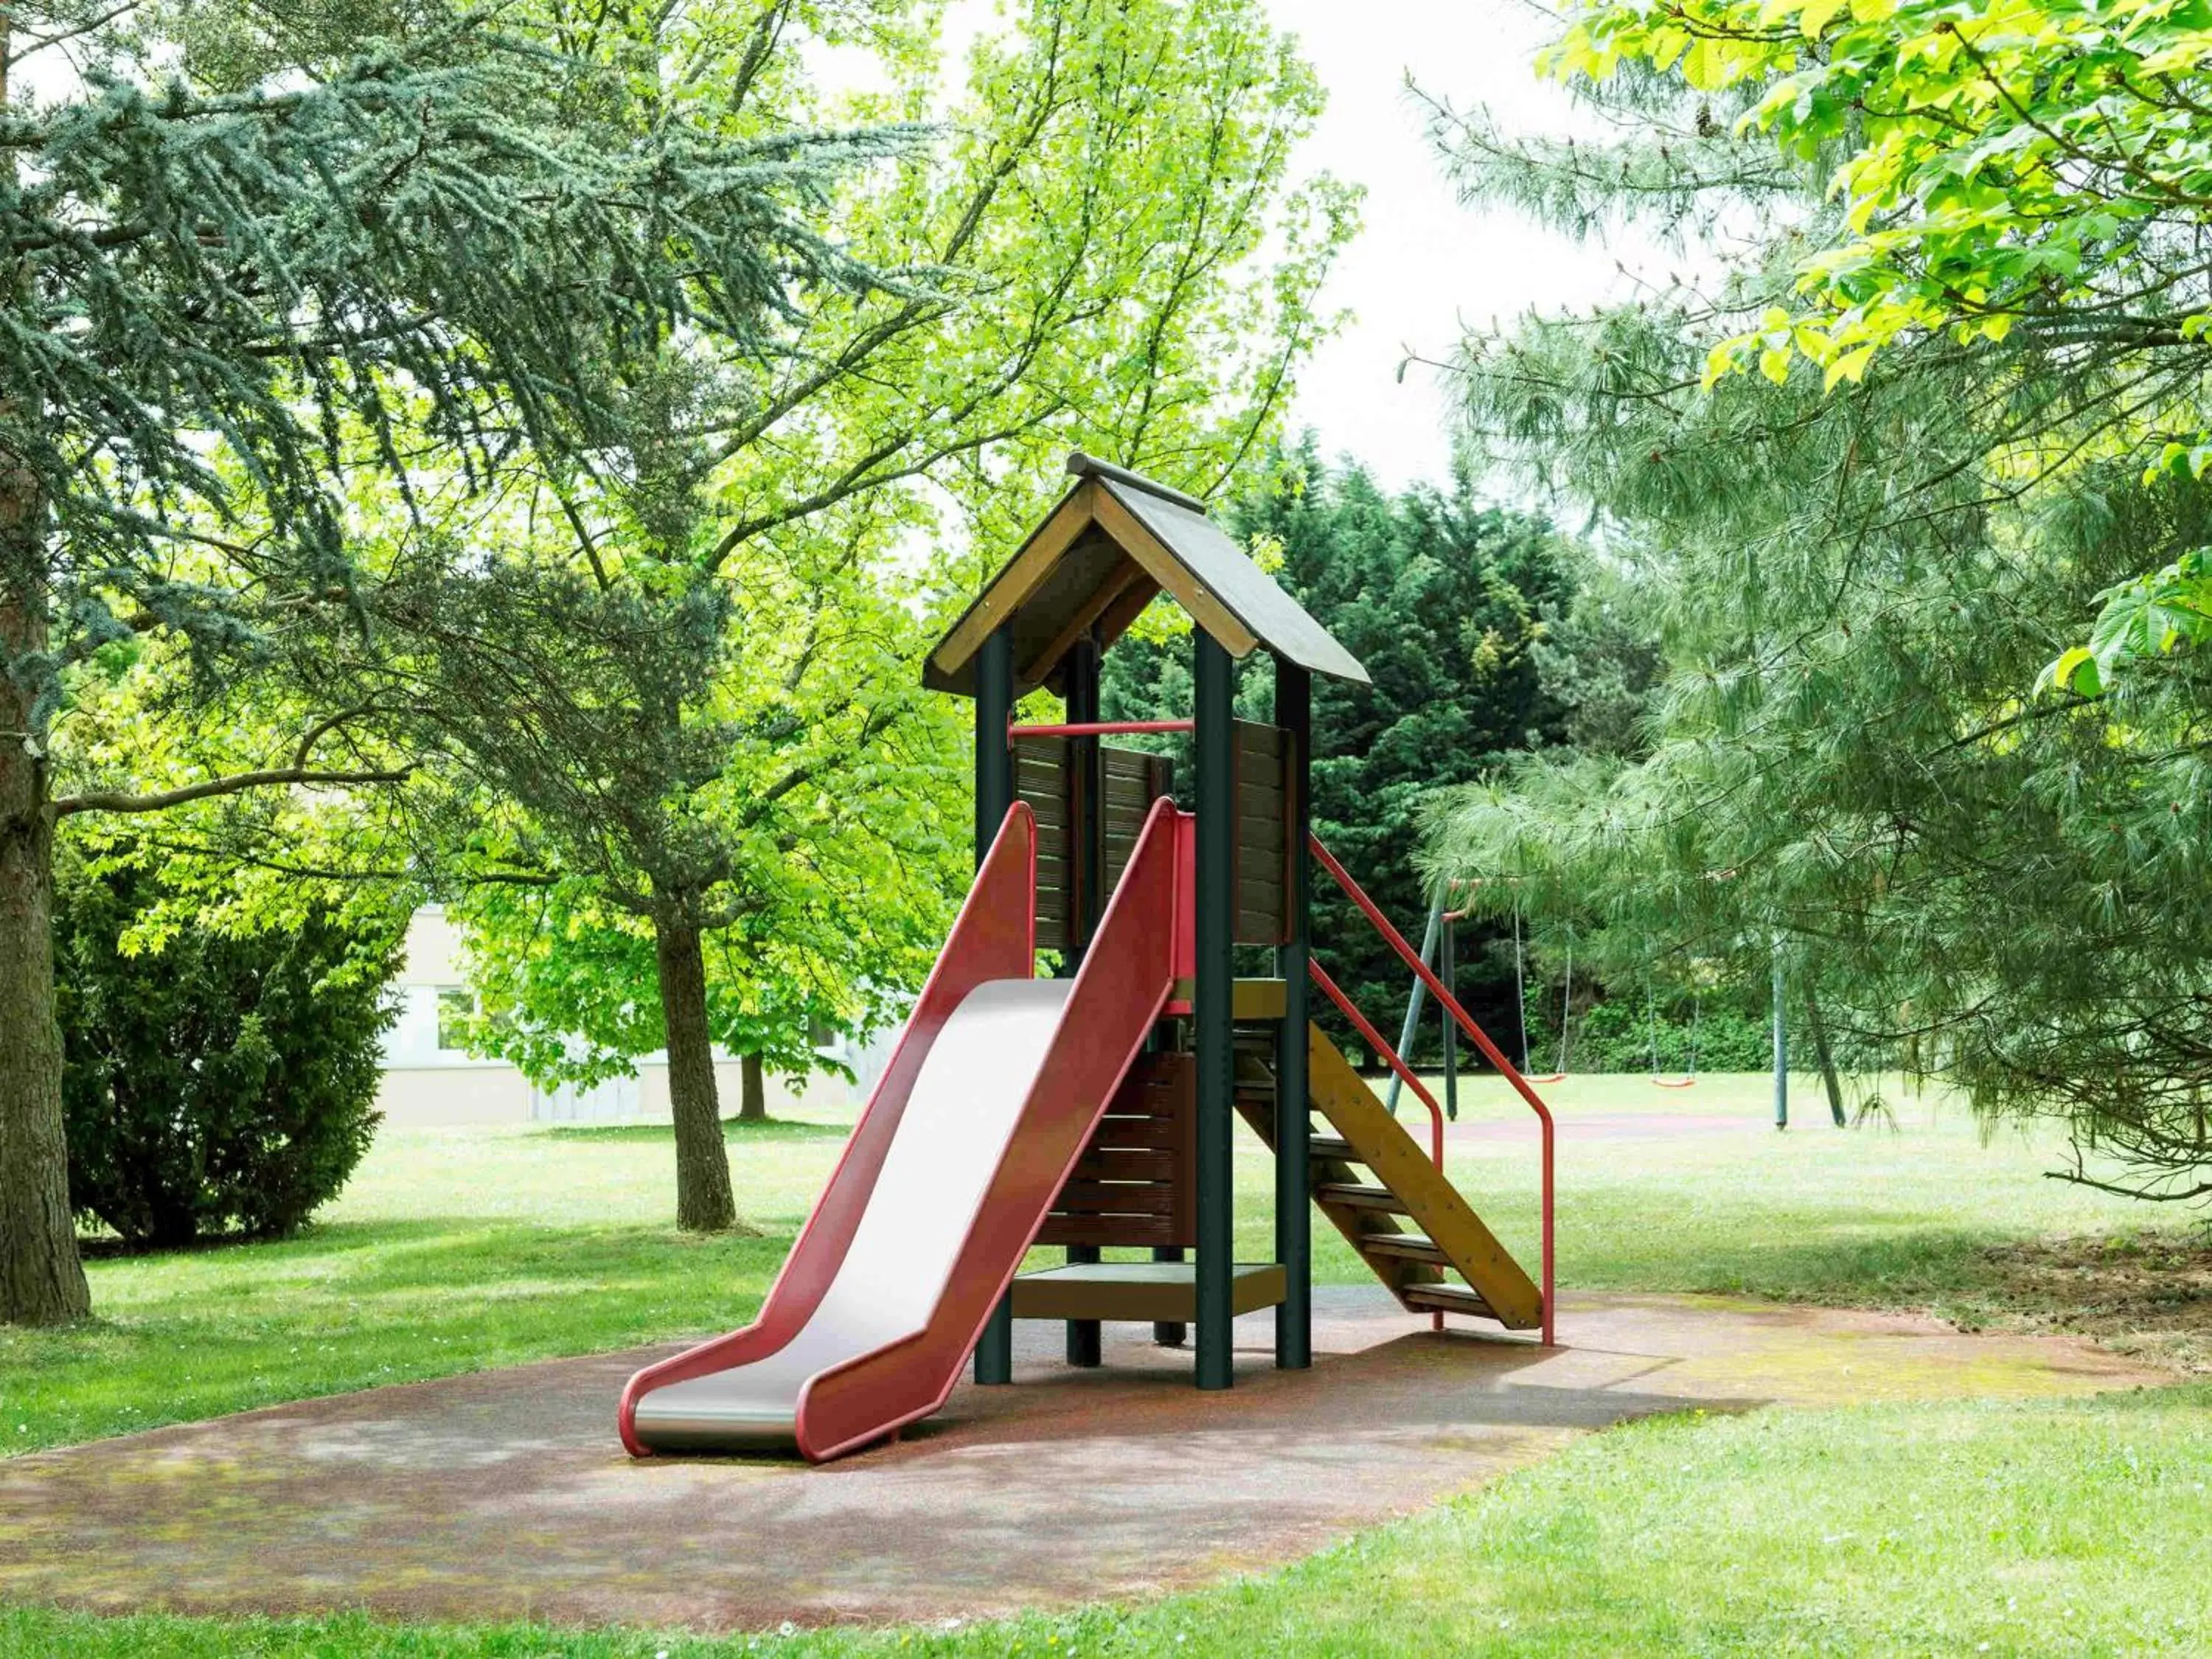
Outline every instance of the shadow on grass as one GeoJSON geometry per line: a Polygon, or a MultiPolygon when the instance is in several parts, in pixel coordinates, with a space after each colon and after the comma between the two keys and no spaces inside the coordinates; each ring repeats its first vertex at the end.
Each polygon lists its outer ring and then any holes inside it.
{"type": "Polygon", "coordinates": [[[639,1224],[546,1226],[454,1218],[423,1235],[410,1226],[404,1236],[387,1234],[375,1249],[351,1258],[331,1284],[343,1294],[368,1296],[448,1287],[497,1295],[501,1287],[528,1282],[550,1294],[590,1286],[636,1285],[662,1290],[696,1285],[702,1273],[735,1286],[764,1279],[781,1264],[791,1242],[787,1233],[685,1234],[669,1227],[639,1224]]]}
{"type": "Polygon", "coordinates": [[[317,1224],[295,1238],[163,1252],[144,1251],[106,1258],[118,1269],[177,1267],[216,1271],[235,1281],[225,1288],[232,1295],[267,1275],[260,1288],[271,1294],[291,1279],[286,1269],[315,1264],[314,1289],[301,1288],[297,1294],[336,1296],[403,1291],[414,1287],[490,1287],[519,1279],[632,1280],[664,1273],[686,1278],[708,1264],[723,1265],[738,1279],[774,1270],[789,1248],[791,1233],[784,1228],[697,1235],[651,1224],[543,1224],[455,1215],[396,1220],[343,1221],[317,1224]]]}
{"type": "MultiPolygon", "coordinates": [[[[852,1125],[801,1120],[769,1118],[753,1121],[722,1120],[725,1143],[735,1145],[757,1140],[800,1141],[842,1139],[850,1135],[852,1125]]],[[[546,1139],[611,1144],[672,1144],[673,1137],[672,1126],[660,1123],[565,1126],[538,1128],[533,1133],[546,1139]]]]}
{"type": "MultiPolygon", "coordinates": [[[[1790,1302],[1929,1312],[1972,1330],[1993,1323],[2019,1323],[2110,1337],[2124,1325],[2136,1330],[2190,1322],[2149,1316],[2142,1303],[2185,1300],[2180,1272],[2126,1297],[2120,1279],[2140,1256],[2111,1254],[2115,1268],[2103,1271],[2067,1261],[2063,1271],[2023,1271],[2022,1258],[2048,1254],[2062,1246],[2036,1233],[1996,1229],[1929,1227],[1869,1237],[1693,1244],[1677,1249],[1628,1246],[1619,1254],[1601,1249],[1563,1250],[1559,1277],[1569,1287],[1735,1295],[1790,1302]]],[[[2106,1256],[2093,1237],[2078,1241],[2091,1258],[2106,1256]]]]}

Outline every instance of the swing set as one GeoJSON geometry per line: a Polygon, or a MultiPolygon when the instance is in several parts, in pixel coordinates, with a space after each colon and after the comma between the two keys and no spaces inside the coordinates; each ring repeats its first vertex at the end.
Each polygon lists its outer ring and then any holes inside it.
{"type": "MultiPolygon", "coordinates": [[[[1530,1083],[1556,1084],[1570,1076],[1573,955],[1573,936],[1571,929],[1566,945],[1556,1065],[1552,1073],[1533,1073],[1527,1004],[1526,947],[1517,898],[1512,912],[1512,935],[1521,1072],[1530,1083]]],[[[1447,908],[1448,896],[1480,882],[1452,882],[1433,897],[1420,954],[1423,967],[1436,969],[1448,986],[1455,981],[1455,924],[1468,916],[1470,908],[1447,908]]],[[[1656,1087],[1677,1090],[1695,1086],[1698,1075],[1700,997],[1692,992],[1687,1070],[1673,1075],[1662,1072],[1655,998],[1648,963],[1645,973],[1647,1030],[1650,1058],[1649,1081],[1656,1087]]],[[[1423,1012],[1425,983],[1417,974],[1410,994],[1398,1046],[1400,1053],[1410,1053],[1423,1012]]],[[[1456,1072],[1455,1035],[1447,1017],[1443,1036],[1444,1076],[1448,1116],[1456,1118],[1456,1072]]],[[[1389,1109],[1395,1114],[1401,1086],[1394,1076],[1388,1096],[1389,1109]]]]}

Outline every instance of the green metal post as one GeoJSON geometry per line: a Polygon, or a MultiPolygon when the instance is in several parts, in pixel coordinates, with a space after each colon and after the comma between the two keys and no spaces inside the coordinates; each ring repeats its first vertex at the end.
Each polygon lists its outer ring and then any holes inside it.
{"type": "MultiPolygon", "coordinates": [[[[1425,993],[1425,983],[1418,974],[1413,976],[1407,1011],[1397,1046],[1399,1054],[1412,1063],[1425,993]]],[[[1441,887],[1431,902],[1419,954],[1423,965],[1432,967],[1436,962],[1446,900],[1441,887]]],[[[1385,1101],[1386,1109],[1395,1117],[1403,1081],[1393,1070],[1385,1101]]],[[[1449,1024],[1449,1013],[1443,1015],[1449,1024]]]]}
{"type": "MultiPolygon", "coordinates": [[[[1073,793],[1071,857],[1076,873],[1076,902],[1071,912],[1072,943],[1064,955],[1063,974],[1076,973],[1103,910],[1103,771],[1098,738],[1092,736],[1070,738],[1068,775],[1073,793]]],[[[1066,720],[1073,724],[1099,720],[1100,652],[1094,637],[1079,638],[1064,659],[1066,720]]],[[[1086,1368],[1100,1366],[1103,1356],[1101,1325],[1098,1321],[1066,1321],[1065,1353],[1068,1364],[1086,1368]]],[[[1072,1245],[1065,1256],[1071,1264],[1097,1262],[1102,1254],[1097,1246],[1072,1245]]]]}
{"type": "MultiPolygon", "coordinates": [[[[1013,698],[1013,647],[1011,632],[1003,626],[987,639],[977,656],[975,686],[975,847],[979,866],[1000,830],[1015,797],[1014,770],[1008,732],[1013,698]]],[[[1006,1384],[1012,1381],[1012,1318],[1010,1292],[994,1311],[975,1348],[974,1378],[978,1384],[1006,1384]]]]}
{"type": "Polygon", "coordinates": [[[1236,892],[1234,666],[1224,647],[1202,631],[1194,630],[1196,804],[1194,983],[1193,997],[1197,1110],[1195,1380],[1200,1389],[1224,1389],[1233,1386],[1233,1172],[1232,1169],[1234,911],[1236,892]]]}
{"type": "Polygon", "coordinates": [[[1778,939],[1773,943],[1771,958],[1771,1034],[1774,1126],[1779,1131],[1788,1127],[1788,1051],[1785,1000],[1785,975],[1781,945],[1778,939]]]}
{"type": "Polygon", "coordinates": [[[1289,785],[1293,790],[1286,908],[1291,938],[1275,951],[1276,972],[1285,983],[1285,1011],[1278,1030],[1276,1056],[1276,1257],[1285,1271],[1285,1300],[1277,1307],[1275,1353],[1278,1369],[1306,1369],[1311,1365],[1310,1106],[1308,1085],[1310,994],[1310,863],[1305,843],[1309,828],[1311,746],[1310,677],[1305,670],[1278,657],[1275,666],[1275,723],[1287,732],[1293,761],[1289,785]]]}

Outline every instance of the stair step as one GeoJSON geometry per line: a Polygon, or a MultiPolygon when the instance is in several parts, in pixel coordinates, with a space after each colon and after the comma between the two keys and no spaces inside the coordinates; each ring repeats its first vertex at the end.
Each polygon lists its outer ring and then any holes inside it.
{"type": "Polygon", "coordinates": [[[1361,1162],[1347,1140],[1334,1136],[1314,1135],[1310,1141],[1310,1155],[1315,1159],[1352,1163],[1361,1162]]]}
{"type": "Polygon", "coordinates": [[[1439,1266],[1451,1266],[1450,1257],[1430,1239],[1419,1234],[1402,1233],[1399,1234],[1374,1234],[1363,1237],[1358,1246],[1364,1255],[1411,1261],[1439,1266]]]}
{"type": "Polygon", "coordinates": [[[1320,1203],[1403,1215],[1408,1213],[1402,1200],[1388,1188],[1358,1183],[1332,1182],[1320,1184],[1314,1188],[1313,1197],[1320,1203]]]}
{"type": "Polygon", "coordinates": [[[1462,1314],[1492,1319],[1498,1317],[1480,1295],[1473,1290],[1454,1285],[1431,1285],[1405,1287],[1400,1293],[1403,1301],[1410,1306],[1431,1310],[1462,1314]]]}

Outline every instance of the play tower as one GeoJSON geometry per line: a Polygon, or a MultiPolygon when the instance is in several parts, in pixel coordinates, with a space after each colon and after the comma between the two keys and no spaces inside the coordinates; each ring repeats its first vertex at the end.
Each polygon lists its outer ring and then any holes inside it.
{"type": "Polygon", "coordinates": [[[1232,1321],[1272,1306],[1278,1366],[1301,1369],[1311,1360],[1310,1215],[1317,1207],[1410,1312],[1468,1316],[1552,1336],[1552,1125],[1535,1093],[1310,830],[1313,677],[1367,683],[1362,665],[1224,533],[1194,498],[1077,453],[1071,488],[927,657],[925,684],[975,702],[976,881],[851,1142],[754,1325],[639,1372],[621,1402],[621,1432],[633,1452],[787,1446],[818,1459],[856,1449],[941,1406],[970,1351],[979,1383],[1011,1382],[1014,1319],[1063,1321],[1070,1364],[1099,1364],[1103,1322],[1146,1322],[1162,1344],[1190,1344],[1197,1387],[1232,1386],[1232,1321]],[[1540,1285],[1531,1279],[1443,1174],[1442,1113],[1426,1089],[1329,976],[1310,947],[1315,869],[1334,879],[1537,1115],[1542,1170],[1540,1285]],[[1195,707],[1189,720],[1133,723],[1099,720],[1101,657],[1162,592],[1190,616],[1195,707]],[[1234,1259],[1233,1125],[1240,1115],[1273,1160],[1273,1259],[1234,1259]],[[1310,1013],[1318,989],[1429,1110],[1426,1148],[1398,1124],[1310,1013]],[[1274,662],[1273,723],[1237,718],[1236,664],[1261,650],[1274,662]],[[1166,758],[1104,741],[1125,732],[1190,732],[1194,776],[1175,779],[1166,758]],[[1065,720],[1016,725],[1015,704],[1039,687],[1060,695],[1065,720]],[[1035,1246],[1063,1247],[1064,1263],[1019,1271],[1035,1246]],[[1260,951],[1272,951],[1272,975],[1238,975],[1260,951]],[[1056,953],[1056,975],[1036,978],[1038,952],[1056,953]]]}

